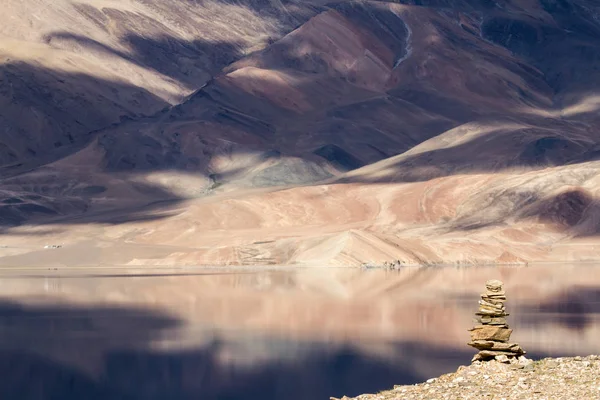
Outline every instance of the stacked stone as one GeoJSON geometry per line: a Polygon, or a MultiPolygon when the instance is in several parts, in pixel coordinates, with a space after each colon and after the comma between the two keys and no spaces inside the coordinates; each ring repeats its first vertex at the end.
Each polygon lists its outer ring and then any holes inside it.
{"type": "Polygon", "coordinates": [[[517,343],[509,343],[510,336],[512,332],[506,321],[507,314],[505,308],[506,297],[502,282],[498,280],[491,280],[486,283],[486,293],[481,295],[476,321],[480,324],[469,330],[471,333],[471,341],[467,344],[481,351],[473,357],[473,361],[486,361],[494,359],[505,362],[518,357],[526,353],[517,343]]]}

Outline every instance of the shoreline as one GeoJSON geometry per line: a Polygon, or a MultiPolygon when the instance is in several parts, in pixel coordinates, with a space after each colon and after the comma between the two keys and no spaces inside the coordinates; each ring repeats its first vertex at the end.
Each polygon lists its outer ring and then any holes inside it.
{"type": "Polygon", "coordinates": [[[443,399],[561,399],[600,399],[600,355],[590,355],[585,357],[569,357],[545,358],[537,361],[529,360],[516,363],[502,363],[494,360],[486,362],[477,361],[467,366],[461,366],[454,372],[413,385],[396,386],[392,389],[374,394],[365,394],[354,397],[330,397],[330,400],[420,400],[443,399]]]}
{"type": "Polygon", "coordinates": [[[403,265],[398,268],[352,266],[284,265],[247,265],[199,266],[143,265],[102,265],[62,266],[58,265],[42,266],[0,266],[0,277],[7,278],[30,277],[89,277],[87,278],[118,276],[145,276],[149,277],[227,274],[250,274],[267,272],[282,273],[298,271],[335,270],[377,271],[398,272],[408,270],[455,269],[459,270],[495,268],[502,267],[506,268],[523,269],[537,267],[566,267],[585,266],[594,267],[600,264],[592,261],[583,262],[550,262],[523,264],[449,264],[427,265],[403,265]]]}
{"type": "Polygon", "coordinates": [[[75,266],[69,265],[52,265],[12,266],[0,266],[0,274],[5,271],[54,271],[58,270],[65,271],[102,270],[137,270],[150,271],[167,270],[184,271],[188,270],[225,271],[260,271],[279,270],[284,271],[304,269],[308,270],[313,269],[372,270],[379,270],[398,271],[404,268],[426,269],[431,268],[449,268],[510,267],[521,268],[542,266],[563,265],[573,266],[578,265],[600,265],[600,260],[587,260],[583,261],[545,261],[522,263],[500,263],[496,262],[482,263],[477,262],[469,263],[433,263],[411,264],[402,264],[395,267],[375,264],[352,266],[318,265],[269,264],[261,265],[243,265],[239,264],[221,265],[170,265],[150,264],[128,265],[124,264],[102,265],[104,264],[75,266]]]}

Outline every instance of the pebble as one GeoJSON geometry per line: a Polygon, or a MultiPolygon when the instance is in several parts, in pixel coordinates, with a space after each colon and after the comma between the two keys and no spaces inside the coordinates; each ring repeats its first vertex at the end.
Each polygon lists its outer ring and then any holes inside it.
{"type": "Polygon", "coordinates": [[[525,365],[523,369],[525,371],[533,371],[535,369],[533,363],[530,364],[526,365],[525,365]]]}

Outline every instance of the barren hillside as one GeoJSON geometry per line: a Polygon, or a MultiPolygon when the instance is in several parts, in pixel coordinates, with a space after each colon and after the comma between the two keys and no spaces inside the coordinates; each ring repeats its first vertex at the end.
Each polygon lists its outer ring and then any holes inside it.
{"type": "Polygon", "coordinates": [[[33,1],[11,2],[0,33],[2,177],[3,264],[217,264],[355,265],[396,260],[409,264],[600,260],[596,236],[600,220],[598,204],[599,174],[600,3],[593,0],[337,2],[169,2],[140,1],[78,3],[66,0],[42,6],[33,1]],[[41,249],[47,242],[64,244],[58,251],[41,249]]]}

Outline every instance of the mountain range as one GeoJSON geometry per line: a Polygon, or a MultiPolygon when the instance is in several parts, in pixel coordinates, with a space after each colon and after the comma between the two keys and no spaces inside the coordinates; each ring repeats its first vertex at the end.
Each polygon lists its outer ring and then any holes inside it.
{"type": "Polygon", "coordinates": [[[600,0],[404,0],[400,1],[174,0],[78,0],[7,0],[0,24],[0,216],[2,234],[0,265],[322,265],[345,266],[396,261],[402,264],[455,264],[599,261],[600,206],[597,199],[600,184],[600,0]]]}

